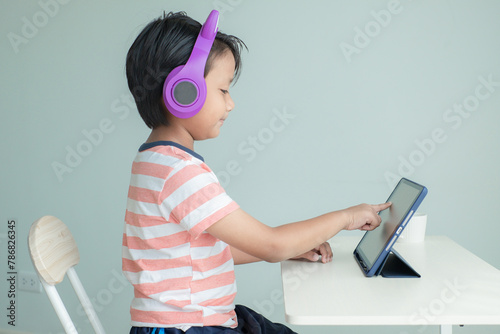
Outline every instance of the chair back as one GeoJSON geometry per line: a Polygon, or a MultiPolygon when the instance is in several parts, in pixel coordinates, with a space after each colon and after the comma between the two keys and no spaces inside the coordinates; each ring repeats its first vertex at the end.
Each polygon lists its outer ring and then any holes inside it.
{"type": "Polygon", "coordinates": [[[65,224],[59,219],[53,216],[44,216],[33,223],[29,233],[29,247],[33,263],[40,276],[50,285],[56,285],[62,281],[68,269],[79,263],[80,258],[77,245],[71,233],[65,224]]]}

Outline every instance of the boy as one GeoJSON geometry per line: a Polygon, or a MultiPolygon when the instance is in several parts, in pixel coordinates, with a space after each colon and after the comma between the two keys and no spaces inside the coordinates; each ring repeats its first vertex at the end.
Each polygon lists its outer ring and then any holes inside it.
{"type": "Polygon", "coordinates": [[[234,265],[259,261],[277,262],[287,259],[300,257],[315,261],[321,257],[323,263],[331,261],[332,252],[327,240],[343,229],[372,230],[381,223],[377,213],[391,204],[370,205],[364,204],[311,219],[273,228],[263,224],[246,213],[227,195],[214,174],[194,150],[194,141],[217,137],[224,122],[235,105],[229,93],[229,87],[241,68],[240,51],[244,45],[238,38],[218,32],[208,46],[202,69],[206,91],[200,109],[186,117],[182,114],[184,106],[195,104],[197,97],[191,97],[204,91],[196,80],[187,80],[187,93],[172,91],[176,98],[190,101],[178,104],[182,110],[178,111],[165,95],[163,84],[167,87],[171,80],[169,74],[176,75],[200,58],[206,46],[200,46],[213,28],[214,17],[210,17],[203,27],[183,13],[170,13],[165,17],[152,21],[139,35],[129,50],[126,67],[129,87],[136,101],[140,115],[151,130],[150,136],[140,148],[133,165],[127,205],[123,243],[123,272],[134,287],[134,298],[131,305],[132,333],[294,333],[284,325],[273,323],[248,308],[233,303],[236,292],[234,265]],[[158,84],[151,85],[151,75],[158,84]],[[190,88],[199,85],[193,93],[190,88]]]}

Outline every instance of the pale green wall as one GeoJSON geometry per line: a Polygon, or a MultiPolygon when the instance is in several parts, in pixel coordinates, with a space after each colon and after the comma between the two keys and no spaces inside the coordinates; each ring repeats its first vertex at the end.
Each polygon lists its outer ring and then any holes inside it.
{"type": "MultiPolygon", "coordinates": [[[[0,234],[7,234],[7,219],[17,219],[17,271],[34,271],[27,254],[26,239],[30,224],[42,215],[52,214],[62,219],[71,229],[80,248],[81,262],[76,268],[109,333],[128,332],[128,307],[132,291],[120,278],[122,229],[131,161],[148,133],[130,100],[124,73],[124,57],[134,38],[148,21],[167,11],[183,11],[202,22],[213,7],[221,10],[220,30],[243,38],[250,51],[244,54],[243,74],[231,93],[237,105],[218,139],[196,144],[195,148],[218,174],[230,195],[247,211],[270,226],[295,221],[362,202],[379,203],[387,198],[391,187],[386,175],[399,173],[426,185],[430,192],[420,210],[429,214],[428,233],[447,235],[496,267],[500,268],[498,237],[500,230],[497,209],[499,200],[500,104],[500,3],[496,1],[270,1],[258,0],[162,1],[78,1],[48,0],[19,2],[2,0],[0,7],[0,108],[2,115],[0,126],[0,234]],[[58,179],[53,169],[54,162],[65,164],[68,150],[87,150],[81,161],[72,159],[73,169],[58,179]],[[89,146],[85,133],[98,127],[103,134],[89,146]],[[473,111],[460,117],[452,108],[465,103],[473,111]],[[291,115],[283,124],[275,121],[276,114],[291,115]],[[259,150],[252,148],[252,137],[259,137],[259,150]],[[493,86],[476,88],[489,78],[493,86]],[[367,30],[372,36],[364,37],[358,32],[367,30]],[[236,162],[240,168],[226,167],[236,162]],[[357,51],[347,56],[345,50],[357,51]]],[[[238,268],[239,295],[237,301],[261,311],[274,320],[284,322],[279,265],[261,263],[238,268]]],[[[11,328],[5,319],[7,286],[3,277],[0,281],[0,328],[42,333],[61,333],[61,327],[45,295],[17,291],[17,327],[11,328]]],[[[420,333],[420,327],[298,327],[299,333],[420,333]]],[[[78,307],[66,280],[61,288],[71,314],[84,333],[90,330],[78,307]]],[[[491,333],[499,327],[456,327],[456,333],[491,333]]],[[[1,242],[0,277],[6,273],[6,241],[1,242]]],[[[424,333],[437,333],[437,328],[426,328],[424,333]]]]}

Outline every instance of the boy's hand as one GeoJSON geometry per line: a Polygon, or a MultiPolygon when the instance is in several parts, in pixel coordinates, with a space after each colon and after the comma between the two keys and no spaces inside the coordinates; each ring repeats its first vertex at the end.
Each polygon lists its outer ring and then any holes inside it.
{"type": "Polygon", "coordinates": [[[320,245],[312,250],[300,255],[293,258],[291,259],[305,259],[314,262],[318,261],[321,254],[321,262],[323,263],[327,263],[332,261],[332,257],[333,253],[330,246],[329,242],[325,242],[320,245]]]}
{"type": "Polygon", "coordinates": [[[390,207],[392,203],[391,202],[375,205],[362,204],[352,207],[345,209],[344,211],[348,216],[347,223],[345,229],[348,230],[353,230],[358,229],[367,231],[372,230],[379,226],[381,222],[381,217],[377,213],[390,207]]]}

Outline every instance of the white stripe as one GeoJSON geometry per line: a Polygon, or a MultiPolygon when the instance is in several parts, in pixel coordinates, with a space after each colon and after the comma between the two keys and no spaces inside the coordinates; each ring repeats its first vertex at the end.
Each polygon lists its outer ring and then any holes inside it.
{"type": "Polygon", "coordinates": [[[143,259],[153,260],[164,259],[174,259],[189,255],[189,242],[175,247],[171,247],[160,249],[149,249],[145,250],[141,249],[130,249],[124,246],[122,253],[123,258],[133,261],[143,259]]]}
{"type": "Polygon", "coordinates": [[[172,177],[174,175],[181,170],[187,166],[192,165],[200,165],[190,160],[184,160],[184,159],[169,155],[165,155],[160,153],[149,151],[145,151],[139,153],[138,157],[136,158],[136,162],[147,162],[157,164],[170,167],[174,169],[169,173],[168,178],[172,177]]]}
{"type": "Polygon", "coordinates": [[[192,211],[181,220],[180,225],[189,230],[197,224],[213,214],[215,212],[225,207],[233,201],[226,193],[222,193],[217,196],[211,199],[192,211]]]}
{"type": "Polygon", "coordinates": [[[184,162],[184,160],[174,156],[170,155],[166,155],[152,151],[148,150],[137,153],[136,157],[135,162],[146,162],[158,164],[165,166],[175,167],[179,163],[184,162]]]}
{"type": "Polygon", "coordinates": [[[130,186],[147,189],[159,192],[160,191],[162,190],[165,182],[166,181],[162,178],[141,174],[132,174],[131,177],[130,182],[130,186]]]}
{"type": "Polygon", "coordinates": [[[218,314],[225,314],[231,312],[233,309],[234,311],[234,304],[229,304],[231,305],[217,306],[203,307],[204,314],[204,317],[207,317],[211,315],[218,314]]]}
{"type": "MultiPolygon", "coordinates": [[[[226,322],[220,325],[220,326],[225,327],[230,327],[234,325],[235,323],[235,321],[231,318],[229,318],[226,322]]],[[[233,304],[233,308],[234,310],[234,306],[233,304]]]]}
{"type": "Polygon", "coordinates": [[[179,267],[177,268],[173,268],[155,271],[142,271],[137,273],[135,272],[123,271],[125,277],[134,285],[146,283],[157,283],[166,279],[171,279],[187,277],[192,277],[193,272],[191,267],[179,267]]]}
{"type": "Polygon", "coordinates": [[[169,217],[163,216],[163,213],[158,205],[153,203],[149,203],[138,201],[128,198],[127,201],[127,210],[131,212],[136,214],[152,216],[168,218],[169,217]]]}
{"type": "Polygon", "coordinates": [[[181,290],[170,290],[151,295],[150,297],[155,300],[159,301],[161,303],[166,303],[163,305],[167,305],[169,300],[181,301],[185,301],[190,300],[192,294],[191,293],[191,289],[183,289],[181,290]]]}
{"type": "Polygon", "coordinates": [[[168,236],[185,231],[186,230],[179,225],[171,222],[170,223],[166,223],[159,225],[152,226],[142,227],[126,224],[125,233],[129,236],[136,236],[144,240],[147,239],[158,238],[168,236]]]}
{"type": "MultiPolygon", "coordinates": [[[[160,302],[156,299],[140,298],[134,298],[131,304],[132,308],[143,311],[148,311],[171,312],[182,312],[182,309],[171,305],[160,302]]],[[[189,296],[189,290],[186,290],[185,295],[189,296]]],[[[185,300],[183,299],[169,298],[175,300],[185,300]]]]}
{"type": "Polygon", "coordinates": [[[204,259],[208,258],[212,256],[217,255],[224,251],[227,246],[228,245],[220,240],[216,242],[214,246],[198,247],[193,247],[191,250],[191,256],[193,260],[197,260],[204,259]]]}
{"type": "Polygon", "coordinates": [[[185,200],[189,197],[198,192],[202,189],[208,185],[216,183],[213,178],[209,177],[210,173],[204,173],[196,176],[188,180],[172,193],[169,197],[165,199],[163,207],[167,207],[171,210],[176,207],[185,200]]]}
{"type": "Polygon", "coordinates": [[[230,272],[234,270],[234,264],[232,259],[230,259],[223,264],[217,267],[207,271],[203,272],[193,270],[193,281],[201,280],[212,276],[222,274],[228,272],[230,272]]]}
{"type": "Polygon", "coordinates": [[[193,304],[198,304],[211,299],[221,298],[227,296],[234,294],[237,292],[236,284],[235,283],[228,285],[207,290],[206,290],[191,294],[191,299],[193,304]]]}

